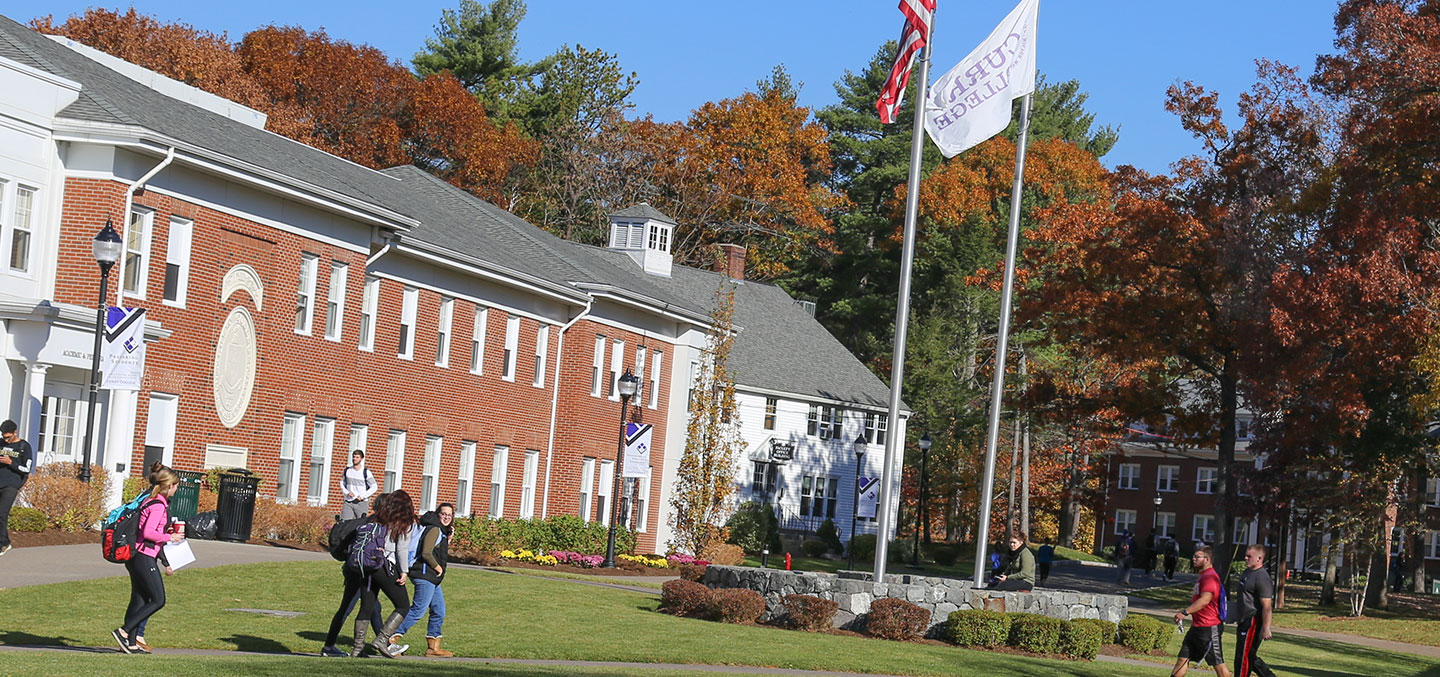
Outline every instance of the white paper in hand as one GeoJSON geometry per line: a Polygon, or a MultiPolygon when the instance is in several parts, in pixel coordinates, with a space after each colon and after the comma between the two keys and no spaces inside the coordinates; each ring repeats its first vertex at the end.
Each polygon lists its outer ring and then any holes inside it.
{"type": "Polygon", "coordinates": [[[178,570],[196,561],[195,556],[187,540],[183,540],[178,543],[168,543],[163,546],[165,555],[172,570],[178,570]]]}

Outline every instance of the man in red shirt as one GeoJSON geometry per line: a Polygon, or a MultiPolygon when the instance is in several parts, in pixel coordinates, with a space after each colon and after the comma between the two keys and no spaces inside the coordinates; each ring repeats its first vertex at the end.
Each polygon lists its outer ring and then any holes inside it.
{"type": "Polygon", "coordinates": [[[1192,624],[1183,641],[1171,677],[1181,677],[1187,673],[1191,661],[1207,661],[1220,677],[1232,677],[1224,661],[1221,642],[1223,627],[1219,612],[1221,599],[1224,594],[1224,589],[1219,576],[1212,566],[1213,553],[1209,546],[1197,548],[1192,558],[1193,569],[1200,574],[1193,589],[1192,602],[1187,608],[1176,613],[1174,619],[1178,626],[1185,616],[1192,616],[1192,624]]]}

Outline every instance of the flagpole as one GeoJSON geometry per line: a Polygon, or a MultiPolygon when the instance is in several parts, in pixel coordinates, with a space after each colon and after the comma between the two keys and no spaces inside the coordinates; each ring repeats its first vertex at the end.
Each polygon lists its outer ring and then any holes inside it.
{"type": "MultiPolygon", "coordinates": [[[[930,35],[919,56],[920,68],[915,107],[910,164],[908,176],[901,267],[890,383],[889,421],[900,421],[899,417],[906,350],[910,296],[922,155],[924,140],[924,112],[928,99],[928,87],[933,23],[932,19],[930,35]]],[[[887,435],[883,462],[879,520],[875,551],[874,582],[883,584],[888,552],[889,533],[894,521],[894,513],[891,507],[895,477],[894,463],[898,445],[904,444],[903,435],[887,435]]]]}
{"type": "Polygon", "coordinates": [[[988,426],[988,433],[983,486],[979,495],[980,512],[979,527],[976,537],[976,558],[974,568],[974,585],[979,588],[985,580],[991,501],[993,490],[1008,341],[1020,216],[1024,165],[1032,94],[1026,94],[1023,98],[1008,232],[1005,267],[988,426]]]}

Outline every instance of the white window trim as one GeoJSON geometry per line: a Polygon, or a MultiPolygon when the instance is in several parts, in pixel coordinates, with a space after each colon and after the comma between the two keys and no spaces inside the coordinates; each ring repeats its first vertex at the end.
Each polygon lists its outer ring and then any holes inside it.
{"type": "Polygon", "coordinates": [[[186,301],[189,278],[191,254],[193,247],[193,220],[171,215],[168,234],[166,260],[167,268],[165,277],[168,278],[168,265],[177,265],[176,294],[175,300],[164,298],[165,292],[162,285],[162,305],[184,309],[186,301]]]}
{"type": "Polygon", "coordinates": [[[578,498],[578,509],[581,519],[587,523],[591,521],[594,507],[594,488],[596,465],[596,459],[587,457],[582,459],[581,483],[578,498]]]}
{"type": "Polygon", "coordinates": [[[537,339],[536,343],[534,377],[532,385],[542,389],[545,385],[545,374],[548,357],[548,348],[550,327],[542,323],[537,330],[537,339]]]}
{"type": "Polygon", "coordinates": [[[415,349],[416,330],[418,311],[419,289],[414,287],[404,287],[402,294],[402,302],[400,326],[400,338],[404,342],[403,349],[396,352],[399,359],[413,360],[415,349]]]}
{"type": "Polygon", "coordinates": [[[340,342],[343,338],[343,328],[346,304],[346,296],[348,289],[348,264],[337,261],[332,261],[327,296],[327,310],[325,339],[334,342],[340,342]]]}
{"type": "Polygon", "coordinates": [[[312,335],[315,317],[315,298],[317,286],[319,256],[307,252],[302,254],[299,281],[296,294],[304,299],[297,299],[297,311],[303,310],[304,326],[296,326],[294,330],[296,334],[307,336],[312,335]]]}
{"type": "Polygon", "coordinates": [[[609,374],[609,383],[608,398],[612,401],[619,401],[618,380],[622,373],[623,362],[625,346],[625,341],[617,339],[612,341],[611,346],[611,354],[609,374]]]}
{"type": "Polygon", "coordinates": [[[513,383],[516,379],[519,330],[521,318],[516,315],[507,315],[506,330],[501,379],[513,383]]]}
{"type": "Polygon", "coordinates": [[[1133,534],[1138,516],[1137,511],[1129,509],[1117,509],[1115,521],[1114,534],[1119,535],[1127,529],[1133,534]],[[1122,514],[1128,514],[1129,519],[1122,522],[1121,517],[1122,514]]]}
{"type": "Polygon", "coordinates": [[[364,282],[362,298],[361,339],[358,345],[358,350],[370,352],[374,350],[375,333],[378,326],[377,318],[380,278],[367,275],[364,282]]]}
{"type": "Polygon", "coordinates": [[[1426,550],[1426,554],[1425,559],[1430,560],[1440,560],[1440,530],[1429,530],[1427,537],[1426,550]]]}
{"type": "MultiPolygon", "coordinates": [[[[164,465],[173,467],[173,456],[178,425],[178,395],[152,391],[150,395],[145,434],[145,447],[158,446],[163,449],[161,460],[164,465]],[[170,409],[164,429],[154,427],[157,421],[156,410],[156,401],[165,401],[170,409]]],[[[83,421],[78,416],[72,431],[77,432],[76,438],[83,434],[83,421]]],[[[86,405],[82,402],[77,402],[76,413],[86,405]]],[[[51,397],[57,404],[60,398],[51,397]]],[[[55,417],[51,406],[51,418],[55,417]]]]}
{"type": "Polygon", "coordinates": [[[455,298],[442,296],[440,313],[437,325],[437,350],[435,365],[447,369],[450,355],[455,298]]]}
{"type": "Polygon", "coordinates": [[[307,458],[304,453],[305,445],[305,433],[307,417],[304,413],[285,412],[282,423],[282,439],[278,457],[282,460],[290,460],[290,469],[288,481],[283,488],[281,482],[287,479],[281,476],[280,463],[277,462],[277,482],[275,499],[277,503],[295,503],[298,499],[301,466],[306,464],[307,458]],[[285,432],[292,429],[292,421],[294,433],[287,442],[285,432]]]}
{"type": "Polygon", "coordinates": [[[119,281],[122,297],[145,299],[148,281],[148,270],[152,249],[154,210],[139,206],[132,206],[130,220],[126,225],[126,232],[122,235],[123,247],[119,265],[119,281]],[[137,219],[141,222],[142,231],[140,248],[136,251],[140,254],[140,270],[137,277],[136,289],[132,291],[124,288],[129,266],[128,261],[131,250],[129,244],[130,231],[137,219]]]}
{"type": "Polygon", "coordinates": [[[1153,521],[1154,521],[1153,528],[1157,534],[1162,534],[1169,537],[1173,537],[1178,521],[1177,514],[1173,512],[1156,512],[1153,521]],[[1168,516],[1170,524],[1166,525],[1161,518],[1168,516]],[[1160,530],[1163,525],[1165,527],[1164,531],[1160,530]]]}
{"type": "Polygon", "coordinates": [[[421,503],[420,509],[424,512],[433,511],[439,502],[439,475],[443,450],[443,437],[430,435],[426,437],[425,455],[422,467],[422,480],[421,503]]]}
{"type": "Polygon", "coordinates": [[[36,225],[40,220],[37,215],[40,211],[40,189],[27,184],[0,178],[0,239],[0,253],[3,257],[4,264],[10,275],[31,279],[35,279],[36,265],[36,250],[38,242],[36,236],[36,225]],[[26,254],[23,268],[13,267],[15,237],[18,232],[23,232],[28,235],[26,243],[26,254]],[[29,216],[26,227],[22,229],[19,224],[20,194],[21,190],[30,192],[29,216]]]}
{"type": "Polygon", "coordinates": [[[638,478],[635,498],[636,510],[638,516],[636,522],[636,532],[645,533],[648,529],[648,512],[650,505],[649,499],[651,488],[651,480],[653,473],[653,466],[644,478],[638,478]]]}
{"type": "Polygon", "coordinates": [[[1163,465],[1157,467],[1157,491],[1169,493],[1173,493],[1178,491],[1179,478],[1180,474],[1180,467],[1176,465],[1163,465]],[[1164,488],[1163,478],[1167,475],[1167,470],[1170,478],[1169,488],[1164,488]]]}
{"type": "Polygon", "coordinates": [[[597,335],[595,339],[594,352],[594,359],[592,375],[591,395],[597,397],[603,396],[602,377],[604,373],[604,365],[605,347],[608,339],[603,335],[597,335]]]}
{"type": "MultiPolygon", "coordinates": [[[[599,463],[598,484],[595,494],[597,499],[604,497],[603,511],[599,513],[599,522],[608,527],[614,510],[613,500],[614,486],[614,461],[601,459],[599,463]]],[[[601,505],[597,501],[597,508],[601,505]]]]}
{"type": "Polygon", "coordinates": [[[1211,495],[1215,493],[1214,490],[1215,484],[1218,479],[1218,471],[1214,468],[1206,468],[1202,467],[1197,469],[1196,480],[1196,494],[1205,495],[1211,495]],[[1206,475],[1208,472],[1209,478],[1207,482],[1206,475]]]}
{"type": "Polygon", "coordinates": [[[477,443],[473,441],[462,441],[459,472],[457,476],[456,509],[457,516],[466,517],[470,516],[473,508],[473,499],[474,471],[477,443]],[[463,492],[459,489],[462,483],[465,488],[463,492]]]}
{"type": "Polygon", "coordinates": [[[1139,490],[1140,463],[1121,463],[1117,472],[1117,489],[1124,490],[1139,490]],[[1132,481],[1133,486],[1126,486],[1127,473],[1126,469],[1133,469],[1133,471],[1127,475],[1132,481]]]}
{"type": "Polygon", "coordinates": [[[317,457],[321,458],[323,467],[320,485],[320,494],[317,498],[310,495],[313,490],[313,480],[307,492],[307,500],[310,505],[321,506],[328,504],[328,493],[334,453],[334,440],[336,428],[336,419],[316,416],[312,430],[308,470],[314,463],[317,457]],[[316,453],[323,448],[323,454],[316,453]]]}
{"type": "Polygon", "coordinates": [[[508,470],[508,456],[509,446],[497,445],[494,449],[492,457],[492,474],[490,484],[490,496],[489,515],[493,520],[504,517],[505,487],[508,470]]]}
{"type": "Polygon", "coordinates": [[[525,455],[522,480],[522,492],[520,514],[520,519],[532,519],[535,515],[535,508],[536,488],[539,454],[538,450],[526,450],[525,455]]]}
{"type": "Polygon", "coordinates": [[[476,306],[472,329],[472,353],[471,358],[472,362],[470,371],[475,374],[484,375],[485,344],[488,326],[488,308],[481,306],[476,306]]]}
{"type": "Polygon", "coordinates": [[[658,408],[661,375],[664,353],[661,351],[652,351],[651,360],[652,361],[651,370],[649,394],[649,406],[652,410],[658,408]]]}
{"type": "Polygon", "coordinates": [[[1192,527],[1190,535],[1191,540],[1201,540],[1208,544],[1214,542],[1215,523],[1213,515],[1207,515],[1197,514],[1192,517],[1192,527]],[[1200,529],[1202,519],[1207,520],[1207,525],[1205,529],[1200,529]],[[1198,538],[1196,532],[1200,532],[1198,538]],[[1209,538],[1205,538],[1208,534],[1209,538]]]}
{"type": "Polygon", "coordinates": [[[387,433],[386,455],[381,487],[383,491],[391,491],[403,488],[404,458],[407,439],[407,431],[392,429],[387,433]],[[387,487],[391,473],[395,476],[393,485],[387,487]]]}
{"type": "Polygon", "coordinates": [[[365,451],[368,460],[369,453],[367,449],[368,441],[368,430],[369,426],[365,424],[351,424],[347,441],[349,448],[345,450],[345,459],[347,463],[350,461],[351,455],[357,449],[365,451]]]}

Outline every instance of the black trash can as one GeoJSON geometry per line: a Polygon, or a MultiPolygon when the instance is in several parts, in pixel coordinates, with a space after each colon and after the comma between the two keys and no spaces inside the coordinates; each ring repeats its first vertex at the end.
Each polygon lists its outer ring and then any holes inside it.
{"type": "Polygon", "coordinates": [[[244,542],[250,538],[260,478],[246,469],[232,469],[220,474],[217,501],[218,521],[217,540],[244,542]]]}

